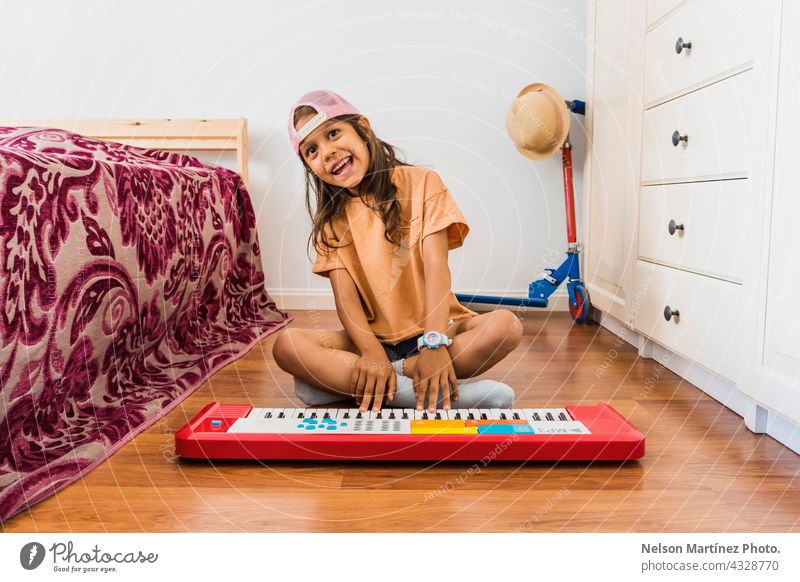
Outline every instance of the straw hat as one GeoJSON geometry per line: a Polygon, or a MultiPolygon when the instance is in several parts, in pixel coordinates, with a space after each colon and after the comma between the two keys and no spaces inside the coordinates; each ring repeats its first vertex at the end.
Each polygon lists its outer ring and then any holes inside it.
{"type": "Polygon", "coordinates": [[[524,88],[512,103],[507,115],[506,122],[507,131],[518,150],[529,159],[539,160],[548,157],[561,148],[568,134],[570,118],[568,109],[564,100],[555,89],[542,83],[534,83],[524,88]]]}

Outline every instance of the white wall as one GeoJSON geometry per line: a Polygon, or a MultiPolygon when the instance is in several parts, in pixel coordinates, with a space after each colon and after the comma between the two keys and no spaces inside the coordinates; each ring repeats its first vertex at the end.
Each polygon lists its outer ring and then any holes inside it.
{"type": "MultiPolygon", "coordinates": [[[[301,307],[309,296],[317,307],[331,305],[328,281],[312,274],[305,250],[310,223],[305,210],[302,167],[291,151],[285,129],[289,107],[304,92],[318,88],[337,90],[369,117],[378,136],[401,148],[408,161],[435,168],[453,193],[472,228],[464,247],[450,253],[454,291],[525,295],[531,278],[538,278],[544,266],[555,266],[562,260],[566,237],[559,156],[535,163],[520,156],[505,133],[505,116],[509,103],[524,85],[541,80],[555,87],[566,99],[585,99],[586,9],[584,0],[526,2],[445,1],[441,2],[406,1],[399,7],[367,0],[331,2],[202,0],[198,2],[49,0],[0,2],[5,30],[0,40],[0,118],[61,117],[175,118],[248,117],[250,132],[250,179],[269,290],[285,307],[301,307]]],[[[580,224],[583,146],[582,119],[573,117],[575,185],[580,224]]]]}

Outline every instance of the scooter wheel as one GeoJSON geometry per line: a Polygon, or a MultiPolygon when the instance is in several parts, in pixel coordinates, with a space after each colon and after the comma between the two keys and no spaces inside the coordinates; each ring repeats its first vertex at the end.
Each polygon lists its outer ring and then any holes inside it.
{"type": "Polygon", "coordinates": [[[583,285],[575,285],[574,289],[576,301],[576,304],[569,302],[569,311],[575,323],[581,324],[585,322],[588,317],[591,305],[590,300],[589,293],[583,285]]]}

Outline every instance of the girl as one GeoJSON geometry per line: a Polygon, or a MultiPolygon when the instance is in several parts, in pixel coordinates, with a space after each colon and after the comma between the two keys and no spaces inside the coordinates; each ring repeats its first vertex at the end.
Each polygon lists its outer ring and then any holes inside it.
{"type": "Polygon", "coordinates": [[[290,111],[288,128],[291,144],[306,168],[307,207],[313,223],[311,237],[318,255],[311,271],[330,279],[338,315],[345,329],[339,331],[287,328],[278,335],[272,351],[278,366],[295,377],[296,395],[308,405],[322,405],[354,397],[362,412],[387,406],[422,410],[426,403],[431,413],[437,408],[510,408],[515,394],[508,385],[489,380],[458,384],[458,378],[470,378],[489,369],[519,345],[523,327],[512,312],[502,309],[480,315],[459,304],[451,290],[448,250],[461,246],[470,228],[439,176],[432,170],[409,165],[397,159],[394,148],[374,135],[369,120],[339,95],[322,89],[304,95],[290,111]],[[311,191],[316,196],[316,211],[311,210],[311,191]]]}

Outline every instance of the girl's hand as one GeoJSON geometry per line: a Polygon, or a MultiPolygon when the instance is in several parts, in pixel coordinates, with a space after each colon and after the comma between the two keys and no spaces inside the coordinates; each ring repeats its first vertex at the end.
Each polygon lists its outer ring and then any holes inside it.
{"type": "Polygon", "coordinates": [[[435,413],[439,392],[443,394],[443,405],[445,410],[450,410],[451,392],[453,398],[458,398],[458,388],[457,379],[449,352],[444,346],[435,349],[423,348],[419,353],[415,368],[413,380],[417,398],[417,410],[423,410],[426,394],[429,395],[428,410],[435,413]]]}
{"type": "Polygon", "coordinates": [[[391,401],[396,390],[396,375],[394,369],[385,352],[381,349],[380,351],[368,352],[363,353],[360,359],[355,363],[351,379],[351,389],[361,412],[366,412],[372,402],[372,409],[376,412],[380,410],[383,404],[385,395],[391,401]]]}

